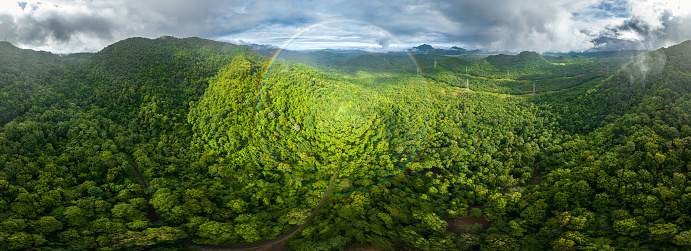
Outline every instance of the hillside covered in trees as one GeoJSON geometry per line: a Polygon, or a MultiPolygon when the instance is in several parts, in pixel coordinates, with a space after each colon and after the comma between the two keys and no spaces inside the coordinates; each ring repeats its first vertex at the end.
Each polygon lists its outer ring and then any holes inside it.
{"type": "Polygon", "coordinates": [[[296,230],[282,245],[287,250],[349,250],[360,246],[381,250],[682,250],[691,247],[691,41],[654,51],[620,54],[541,55],[533,52],[490,56],[473,61],[441,55],[416,54],[419,69],[409,63],[409,55],[324,52],[308,54],[285,52],[291,60],[272,61],[247,47],[196,38],[163,37],[156,39],[132,38],[117,42],[96,53],[60,55],[21,49],[0,41],[0,250],[156,250],[235,247],[279,239],[296,230]]]}

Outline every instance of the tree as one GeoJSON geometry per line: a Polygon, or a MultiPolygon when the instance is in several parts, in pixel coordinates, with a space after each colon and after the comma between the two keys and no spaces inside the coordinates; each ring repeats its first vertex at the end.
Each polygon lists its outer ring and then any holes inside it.
{"type": "Polygon", "coordinates": [[[34,230],[39,233],[46,234],[51,233],[62,229],[63,227],[63,223],[59,221],[52,216],[44,216],[39,219],[39,220],[34,222],[33,225],[34,230]]]}
{"type": "Polygon", "coordinates": [[[79,207],[75,206],[71,206],[66,208],[63,214],[68,225],[76,227],[83,226],[87,224],[87,220],[84,216],[82,211],[79,207]]]}
{"type": "Polygon", "coordinates": [[[677,245],[680,246],[691,246],[691,230],[689,231],[683,231],[678,234],[674,236],[672,242],[677,245]]]}
{"type": "Polygon", "coordinates": [[[261,238],[259,234],[259,231],[251,225],[246,223],[244,223],[235,226],[235,232],[245,240],[245,241],[250,243],[255,242],[260,240],[261,238]]]}
{"type": "Polygon", "coordinates": [[[615,221],[613,225],[614,229],[614,230],[623,235],[636,236],[642,233],[643,233],[644,230],[640,223],[639,223],[637,219],[633,218],[629,218],[627,219],[615,221]]]}
{"type": "Polygon", "coordinates": [[[32,245],[33,243],[33,239],[31,235],[24,232],[16,232],[11,235],[7,237],[4,243],[6,244],[0,244],[1,245],[8,249],[19,249],[26,248],[32,245]]]}
{"type": "Polygon", "coordinates": [[[667,223],[663,224],[655,224],[652,226],[648,228],[648,229],[650,233],[651,237],[657,241],[663,242],[667,242],[669,241],[675,236],[679,233],[679,228],[676,224],[670,223],[667,223]]]}
{"type": "Polygon", "coordinates": [[[502,219],[506,213],[507,200],[500,194],[496,193],[489,196],[488,202],[485,204],[484,211],[488,219],[493,221],[502,219]]]}
{"type": "Polygon", "coordinates": [[[226,223],[222,223],[214,221],[209,221],[200,225],[197,234],[201,237],[210,240],[211,243],[221,243],[231,241],[237,241],[238,236],[233,225],[226,223]]]}
{"type": "Polygon", "coordinates": [[[520,250],[520,246],[518,242],[514,238],[504,234],[500,234],[494,233],[496,234],[491,234],[485,238],[485,244],[481,246],[481,250],[485,251],[514,250],[520,250]]]}

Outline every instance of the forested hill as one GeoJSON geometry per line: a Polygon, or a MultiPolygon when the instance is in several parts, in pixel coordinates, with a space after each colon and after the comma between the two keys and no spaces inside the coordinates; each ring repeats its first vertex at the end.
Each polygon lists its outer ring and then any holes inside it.
{"type": "Polygon", "coordinates": [[[622,113],[633,107],[635,107],[645,100],[670,99],[675,100],[677,95],[682,95],[691,92],[691,87],[688,76],[691,71],[691,40],[686,42],[666,48],[648,52],[640,55],[631,61],[602,84],[603,92],[602,96],[606,97],[604,101],[608,109],[622,113]]]}
{"type": "Polygon", "coordinates": [[[0,115],[0,126],[23,114],[33,106],[47,106],[54,102],[55,94],[52,92],[51,85],[59,81],[65,69],[63,63],[68,62],[58,56],[47,52],[41,52],[20,49],[9,43],[2,41],[0,45],[0,89],[1,97],[0,108],[3,112],[0,115]]]}
{"type": "Polygon", "coordinates": [[[465,73],[465,71],[470,64],[471,62],[461,59],[457,57],[450,57],[438,63],[441,64],[439,65],[451,71],[456,72],[465,73]]]}
{"type": "Polygon", "coordinates": [[[284,243],[287,250],[346,250],[361,247],[379,250],[681,250],[691,248],[691,156],[691,42],[644,53],[619,69],[624,57],[573,55],[546,58],[528,51],[515,56],[493,56],[473,61],[436,55],[420,55],[421,77],[406,54],[355,54],[322,53],[313,67],[287,62],[277,63],[270,73],[273,88],[265,89],[263,99],[257,101],[269,60],[246,47],[196,38],[161,37],[157,39],[131,38],[112,44],[99,52],[61,56],[17,48],[6,42],[0,45],[0,250],[149,250],[186,249],[190,243],[227,246],[272,240],[303,224],[324,195],[334,163],[342,164],[331,194],[304,229],[284,243]],[[365,71],[363,80],[347,71],[349,64],[365,71]],[[137,167],[148,184],[146,190],[132,167],[137,167]],[[352,102],[343,97],[362,97],[368,102],[352,102]],[[321,71],[336,65],[336,71],[321,71]]]}
{"type": "Polygon", "coordinates": [[[5,66],[10,63],[15,64],[15,67],[27,67],[31,64],[39,64],[57,60],[57,56],[47,52],[42,52],[24,49],[20,49],[8,42],[4,41],[0,41],[0,53],[3,53],[3,57],[2,57],[0,62],[5,66]]]}
{"type": "Polygon", "coordinates": [[[367,71],[382,72],[395,72],[401,70],[393,66],[390,62],[383,58],[370,54],[364,54],[351,59],[346,62],[346,66],[354,71],[361,70],[367,71]]]}
{"type": "Polygon", "coordinates": [[[189,160],[199,161],[199,152],[190,150],[191,130],[186,118],[190,105],[204,93],[210,79],[237,56],[265,60],[246,47],[195,38],[182,39],[164,37],[157,39],[131,38],[114,44],[97,53],[62,56],[18,49],[6,43],[2,43],[1,60],[2,88],[0,146],[0,250],[50,246],[54,248],[67,247],[92,249],[103,248],[130,249],[159,243],[163,245],[186,235],[180,230],[147,219],[147,204],[144,193],[128,161],[137,165],[152,186],[184,184],[177,179],[209,179],[205,161],[195,165],[189,160]]]}
{"type": "MultiPolygon", "coordinates": [[[[502,54],[498,55],[492,55],[480,60],[481,61],[485,61],[486,63],[491,65],[499,70],[509,69],[517,67],[529,68],[534,67],[542,67],[547,66],[552,64],[544,58],[539,54],[535,52],[524,51],[517,55],[506,55],[502,54]]],[[[485,62],[478,62],[478,64],[482,64],[485,62]]]]}
{"type": "Polygon", "coordinates": [[[468,67],[468,71],[475,75],[496,78],[507,78],[518,79],[535,78],[539,76],[544,78],[547,75],[551,75],[551,69],[554,68],[553,64],[535,52],[530,52],[524,51],[517,55],[506,55],[502,54],[498,55],[492,55],[474,62],[468,67]]]}
{"type": "Polygon", "coordinates": [[[69,80],[61,90],[69,98],[84,107],[95,106],[105,110],[105,116],[122,125],[127,125],[138,119],[137,126],[145,126],[153,134],[146,137],[152,137],[163,129],[170,132],[174,125],[183,125],[188,110],[191,102],[195,101],[205,91],[209,80],[225,65],[229,64],[236,55],[244,55],[251,58],[260,58],[249,47],[195,38],[180,39],[171,37],[162,37],[157,39],[131,38],[113,44],[94,54],[91,60],[71,69],[65,75],[69,80]],[[90,93],[85,98],[84,93],[90,93]]]}
{"type": "MultiPolygon", "coordinates": [[[[555,95],[548,95],[539,97],[552,105],[554,110],[564,112],[563,125],[570,125],[572,131],[581,132],[588,132],[613,120],[627,113],[641,113],[672,118],[683,118],[687,108],[683,104],[691,89],[689,74],[691,62],[691,40],[680,44],[644,53],[634,58],[613,74],[603,81],[590,83],[573,90],[567,90],[555,95]]],[[[675,123],[678,130],[682,128],[683,122],[675,123]]],[[[684,120],[688,124],[689,120],[684,120]]]]}
{"type": "Polygon", "coordinates": [[[691,170],[691,80],[689,73],[691,42],[687,41],[682,44],[644,53],[633,60],[615,74],[603,81],[585,85],[585,89],[567,90],[543,97],[553,106],[547,106],[576,124],[574,131],[580,131],[578,125],[584,125],[596,128],[585,137],[562,144],[560,151],[547,156],[543,163],[549,164],[551,172],[544,176],[539,188],[533,191],[528,203],[536,203],[521,212],[521,219],[545,221],[544,228],[528,228],[527,232],[540,231],[531,238],[560,235],[548,231],[556,229],[563,229],[560,237],[551,242],[552,247],[581,247],[589,245],[617,247],[621,249],[684,249],[691,244],[691,228],[686,220],[691,211],[688,200],[690,198],[688,177],[691,170]],[[546,219],[542,213],[536,218],[533,209],[542,207],[552,209],[554,217],[546,219]],[[585,224],[571,225],[565,219],[574,217],[582,219],[585,224]],[[564,192],[565,187],[571,187],[571,192],[564,192]]]}

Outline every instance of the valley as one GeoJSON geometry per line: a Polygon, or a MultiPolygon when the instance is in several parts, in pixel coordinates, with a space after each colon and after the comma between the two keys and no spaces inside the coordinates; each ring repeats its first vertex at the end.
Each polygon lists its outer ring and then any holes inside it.
{"type": "Polygon", "coordinates": [[[311,52],[285,51],[281,60],[271,61],[270,54],[241,45],[196,38],[165,37],[155,39],[129,38],[107,46],[98,52],[61,55],[19,48],[0,41],[0,250],[159,250],[252,245],[280,239],[287,250],[347,250],[363,247],[379,250],[677,250],[691,247],[691,172],[691,41],[651,51],[543,54],[524,52],[514,55],[451,55],[322,51],[311,52]]]}

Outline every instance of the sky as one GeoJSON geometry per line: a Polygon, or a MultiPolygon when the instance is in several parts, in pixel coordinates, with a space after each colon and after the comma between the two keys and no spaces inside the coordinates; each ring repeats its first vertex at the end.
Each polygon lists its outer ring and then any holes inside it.
{"type": "Polygon", "coordinates": [[[197,37],[242,44],[263,44],[302,50],[317,49],[361,49],[373,51],[401,50],[425,43],[438,48],[458,47],[496,52],[536,51],[541,53],[598,50],[649,50],[672,45],[691,39],[691,0],[389,0],[119,0],[60,0],[26,1],[0,0],[0,40],[6,40],[21,48],[50,51],[56,53],[95,52],[110,44],[131,37],[157,38],[165,35],[179,37],[197,37]]]}

